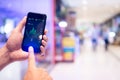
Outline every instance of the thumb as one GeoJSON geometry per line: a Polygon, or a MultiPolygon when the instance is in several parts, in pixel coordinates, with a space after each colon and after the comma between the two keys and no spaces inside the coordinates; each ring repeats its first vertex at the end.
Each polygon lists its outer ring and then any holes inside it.
{"type": "Polygon", "coordinates": [[[34,67],[35,67],[35,61],[34,50],[32,46],[30,46],[28,50],[29,55],[28,60],[28,68],[30,69],[34,67]]]}
{"type": "Polygon", "coordinates": [[[16,26],[17,31],[22,32],[23,28],[25,25],[27,17],[25,16],[20,22],[17,26],[17,28],[16,26]]]}

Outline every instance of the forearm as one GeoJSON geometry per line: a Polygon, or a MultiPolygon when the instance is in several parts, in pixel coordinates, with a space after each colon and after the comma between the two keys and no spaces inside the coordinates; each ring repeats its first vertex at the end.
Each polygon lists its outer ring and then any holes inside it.
{"type": "Polygon", "coordinates": [[[0,51],[0,71],[7,65],[10,63],[9,58],[9,56],[7,48],[5,46],[1,48],[0,51]]]}

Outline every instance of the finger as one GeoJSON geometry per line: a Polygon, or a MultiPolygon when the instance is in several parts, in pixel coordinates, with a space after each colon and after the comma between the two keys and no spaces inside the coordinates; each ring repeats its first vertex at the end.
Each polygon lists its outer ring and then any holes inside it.
{"type": "Polygon", "coordinates": [[[24,60],[28,58],[28,53],[21,50],[20,49],[18,56],[19,57],[18,60],[24,60]]]}
{"type": "Polygon", "coordinates": [[[45,28],[44,34],[46,35],[48,32],[47,28],[46,30],[45,28]]]}
{"type": "Polygon", "coordinates": [[[28,54],[29,52],[28,63],[28,68],[30,69],[34,67],[35,67],[35,61],[34,50],[32,46],[29,47],[29,51],[28,54]]]}
{"type": "Polygon", "coordinates": [[[28,53],[23,51],[20,49],[21,50],[12,52],[12,55],[10,55],[14,58],[11,59],[14,61],[20,61],[24,60],[28,58],[28,53]],[[17,54],[16,55],[16,53],[17,53],[17,54]],[[14,56],[15,57],[13,57],[13,56],[14,56]]]}
{"type": "Polygon", "coordinates": [[[45,48],[42,46],[40,46],[41,54],[43,57],[45,54],[45,48]]]}
{"type": "Polygon", "coordinates": [[[20,22],[17,26],[16,29],[20,32],[22,32],[24,25],[25,27],[26,19],[28,17],[25,16],[20,22]]]}
{"type": "Polygon", "coordinates": [[[43,40],[42,41],[42,45],[45,47],[47,44],[47,42],[43,40]]]}
{"type": "Polygon", "coordinates": [[[45,35],[43,35],[43,40],[47,42],[48,41],[48,37],[45,35]]]}
{"type": "Polygon", "coordinates": [[[38,68],[38,71],[43,72],[45,73],[43,74],[47,76],[43,78],[46,80],[53,80],[52,77],[48,74],[48,70],[47,72],[46,70],[42,68],[38,68]]]}

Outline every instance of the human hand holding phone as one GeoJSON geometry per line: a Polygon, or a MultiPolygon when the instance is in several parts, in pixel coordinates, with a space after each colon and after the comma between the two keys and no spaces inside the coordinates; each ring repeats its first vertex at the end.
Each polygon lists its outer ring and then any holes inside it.
{"type": "Polygon", "coordinates": [[[26,73],[24,77],[24,80],[52,80],[52,79],[46,70],[42,68],[37,68],[35,65],[35,61],[34,50],[32,46],[30,46],[28,50],[29,57],[28,58],[28,68],[26,73]]]}
{"type": "MultiPolygon", "coordinates": [[[[21,48],[22,40],[23,40],[23,36],[22,31],[25,25],[27,17],[24,17],[17,26],[12,32],[6,44],[5,43],[5,47],[6,47],[8,51],[7,51],[9,55],[10,61],[9,59],[10,62],[24,60],[28,58],[28,53],[23,51],[21,48]]],[[[47,44],[48,39],[46,35],[48,31],[48,29],[47,31],[45,28],[43,37],[42,41],[42,45],[40,47],[39,45],[39,49],[41,50],[41,55],[45,55],[45,48],[47,44]]]]}
{"type": "MultiPolygon", "coordinates": [[[[22,40],[23,40],[23,36],[22,31],[25,25],[26,21],[26,17],[24,17],[19,23],[16,27],[12,32],[10,35],[10,36],[7,41],[5,45],[0,49],[0,69],[1,71],[4,67],[13,62],[16,61],[24,60],[28,58],[28,52],[24,52],[21,48],[22,40]]],[[[40,51],[41,49],[41,54],[40,55],[45,55],[45,49],[48,39],[48,37],[46,35],[48,31],[46,30],[45,29],[42,41],[42,45],[40,46],[39,47],[40,51]]],[[[40,56],[42,57],[44,56],[40,56]]]]}

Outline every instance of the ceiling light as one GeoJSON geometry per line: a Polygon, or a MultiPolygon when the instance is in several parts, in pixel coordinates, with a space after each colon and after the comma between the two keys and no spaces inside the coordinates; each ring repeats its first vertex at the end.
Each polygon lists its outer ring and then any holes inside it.
{"type": "Polygon", "coordinates": [[[66,25],[68,25],[66,21],[60,21],[59,24],[59,26],[64,28],[68,26],[66,25]]]}
{"type": "Polygon", "coordinates": [[[84,0],[82,2],[83,5],[87,5],[88,3],[88,1],[84,0]]]}

